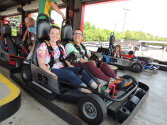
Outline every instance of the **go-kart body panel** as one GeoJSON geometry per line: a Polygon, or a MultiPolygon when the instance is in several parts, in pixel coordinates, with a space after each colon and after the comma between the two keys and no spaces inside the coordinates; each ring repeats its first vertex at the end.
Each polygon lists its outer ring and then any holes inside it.
{"type": "Polygon", "coordinates": [[[18,59],[23,61],[24,59],[25,61],[25,57],[18,56],[10,54],[9,54],[6,52],[2,50],[0,50],[0,59],[4,61],[8,62],[9,65],[16,65],[16,60],[18,59]]]}
{"type": "Polygon", "coordinates": [[[6,51],[0,50],[0,59],[4,61],[8,61],[9,63],[9,57],[8,53],[4,52],[6,51]]]}
{"type": "Polygon", "coordinates": [[[32,81],[33,81],[49,89],[49,90],[54,91],[54,93],[58,94],[60,93],[59,90],[59,83],[55,77],[49,74],[45,71],[42,69],[38,67],[33,64],[31,64],[31,70],[32,74],[33,78],[32,76],[32,81]]]}
{"type": "Polygon", "coordinates": [[[103,55],[106,61],[106,63],[117,66],[119,68],[123,68],[131,70],[133,68],[131,67],[134,62],[133,62],[129,60],[120,58],[116,58],[109,56],[108,56],[104,54],[105,55],[103,55]]]}

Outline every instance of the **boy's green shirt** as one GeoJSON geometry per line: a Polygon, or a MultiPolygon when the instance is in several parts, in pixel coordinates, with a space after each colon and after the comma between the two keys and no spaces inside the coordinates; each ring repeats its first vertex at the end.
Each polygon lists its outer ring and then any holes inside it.
{"type": "MultiPolygon", "coordinates": [[[[57,1],[56,0],[39,0],[39,5],[38,14],[43,14],[41,13],[46,14],[49,18],[51,15],[52,7],[50,6],[50,2],[52,1],[56,3],[57,5],[57,1]]],[[[46,17],[41,16],[40,19],[44,19],[46,17]]]]}

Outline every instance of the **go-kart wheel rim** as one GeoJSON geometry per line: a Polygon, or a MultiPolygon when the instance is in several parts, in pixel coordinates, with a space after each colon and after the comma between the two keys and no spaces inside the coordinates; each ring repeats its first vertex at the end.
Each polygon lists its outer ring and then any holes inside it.
{"type": "Polygon", "coordinates": [[[26,70],[23,70],[23,74],[22,74],[24,79],[26,79],[24,80],[28,79],[27,73],[26,70]]]}
{"type": "Polygon", "coordinates": [[[85,102],[83,105],[83,112],[86,117],[90,119],[95,119],[97,116],[97,111],[94,105],[90,102],[85,102]]]}

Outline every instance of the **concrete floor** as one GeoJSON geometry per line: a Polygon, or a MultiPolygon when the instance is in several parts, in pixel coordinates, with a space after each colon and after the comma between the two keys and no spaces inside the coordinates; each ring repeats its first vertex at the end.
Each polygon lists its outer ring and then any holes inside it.
{"type": "MultiPolygon", "coordinates": [[[[158,73],[153,74],[145,72],[143,72],[139,74],[130,72],[131,71],[118,71],[118,74],[121,75],[126,74],[130,74],[134,76],[138,79],[138,81],[142,82],[146,84],[150,87],[150,91],[148,97],[146,101],[130,123],[129,125],[143,125],[141,124],[148,125],[166,125],[167,121],[167,106],[166,108],[167,100],[167,96],[166,98],[167,93],[166,88],[167,90],[167,72],[161,71],[156,72],[158,73]]],[[[0,125],[64,125],[69,124],[65,122],[60,118],[51,112],[46,108],[40,104],[29,95],[21,89],[22,99],[22,104],[20,109],[14,115],[0,123],[0,125]]],[[[54,102],[63,108],[65,108],[69,110],[69,112],[73,112],[77,117],[77,110],[76,106],[59,101],[54,102]]],[[[14,83],[16,83],[14,81],[10,79],[9,72],[7,69],[0,67],[0,73],[1,73],[14,83]]],[[[112,120],[110,119],[112,118],[107,117],[107,119],[101,124],[104,125],[111,125],[112,120]]]]}

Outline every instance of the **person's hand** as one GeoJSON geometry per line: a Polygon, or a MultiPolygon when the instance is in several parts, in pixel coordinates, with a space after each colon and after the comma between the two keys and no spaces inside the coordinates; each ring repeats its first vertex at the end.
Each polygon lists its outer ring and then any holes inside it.
{"type": "Polygon", "coordinates": [[[52,18],[51,20],[51,24],[54,24],[54,20],[52,18]]]}
{"type": "Polygon", "coordinates": [[[89,62],[90,62],[95,66],[97,66],[95,61],[93,60],[89,60],[89,62]]]}
{"type": "Polygon", "coordinates": [[[86,59],[81,58],[80,61],[82,63],[89,62],[85,60],[86,59]]]}
{"type": "Polygon", "coordinates": [[[62,16],[63,20],[67,18],[65,17],[63,13],[62,16]]]}
{"type": "Polygon", "coordinates": [[[52,77],[53,75],[57,80],[58,78],[58,76],[56,74],[52,73],[52,77]]]}
{"type": "Polygon", "coordinates": [[[31,50],[32,46],[30,44],[28,47],[28,50],[31,50]]]}
{"type": "Polygon", "coordinates": [[[57,80],[58,78],[58,77],[55,73],[54,76],[57,80]]]}

